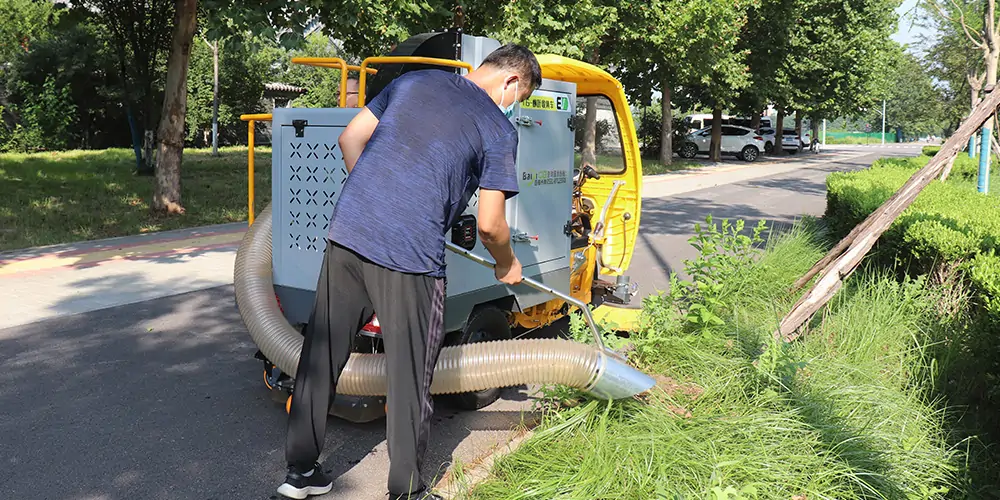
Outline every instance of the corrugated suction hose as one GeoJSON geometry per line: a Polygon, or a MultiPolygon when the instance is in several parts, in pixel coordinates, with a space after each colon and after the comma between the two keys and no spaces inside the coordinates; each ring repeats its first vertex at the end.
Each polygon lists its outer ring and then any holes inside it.
{"type": "MultiPolygon", "coordinates": [[[[442,348],[435,370],[431,390],[435,394],[461,393],[526,384],[559,384],[584,390],[602,399],[615,399],[633,396],[652,387],[655,382],[649,377],[601,350],[577,342],[555,339],[493,341],[442,348]]],[[[293,377],[296,373],[303,342],[303,336],[290,325],[279,308],[274,292],[272,268],[272,220],[270,203],[256,219],[243,238],[236,257],[234,284],[238,309],[252,338],[264,355],[282,371],[293,377]]],[[[352,353],[338,383],[337,392],[347,395],[384,396],[387,390],[385,354],[352,353]]]]}

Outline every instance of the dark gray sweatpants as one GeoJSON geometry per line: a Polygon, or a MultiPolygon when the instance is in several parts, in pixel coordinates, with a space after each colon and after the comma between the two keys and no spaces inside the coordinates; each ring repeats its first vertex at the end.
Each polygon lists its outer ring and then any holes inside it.
{"type": "Polygon", "coordinates": [[[425,487],[419,474],[425,452],[433,406],[430,390],[433,372],[443,341],[443,319],[445,296],[445,279],[396,272],[377,265],[343,247],[328,241],[317,287],[314,310],[304,331],[305,338],[297,371],[287,430],[286,457],[288,463],[306,470],[317,460],[323,448],[329,406],[341,372],[348,360],[356,333],[377,311],[387,360],[388,389],[387,440],[390,458],[388,489],[391,497],[421,492],[425,487]]]}

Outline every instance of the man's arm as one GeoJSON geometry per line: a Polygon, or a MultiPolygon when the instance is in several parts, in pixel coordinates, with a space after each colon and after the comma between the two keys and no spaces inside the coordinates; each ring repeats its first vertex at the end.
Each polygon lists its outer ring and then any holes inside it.
{"type": "Polygon", "coordinates": [[[511,126],[510,131],[495,140],[485,148],[482,176],[479,185],[478,216],[478,230],[481,241],[496,261],[495,276],[498,281],[510,285],[522,282],[521,265],[515,255],[511,245],[510,229],[506,219],[506,199],[518,194],[518,187],[516,167],[517,133],[511,126]]]}
{"type": "Polygon", "coordinates": [[[496,278],[503,283],[511,285],[519,283],[522,279],[521,272],[521,266],[512,249],[509,225],[506,220],[506,210],[505,206],[506,196],[504,192],[500,191],[480,188],[478,204],[478,231],[480,239],[494,259],[496,264],[495,271],[496,278]]]}
{"type": "Polygon", "coordinates": [[[379,122],[377,118],[368,107],[364,107],[350,122],[341,134],[338,141],[342,152],[347,171],[350,173],[379,122]]]}

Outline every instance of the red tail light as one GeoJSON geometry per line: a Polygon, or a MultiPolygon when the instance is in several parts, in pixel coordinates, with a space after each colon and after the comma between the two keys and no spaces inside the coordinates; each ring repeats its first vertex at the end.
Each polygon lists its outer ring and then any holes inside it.
{"type": "Polygon", "coordinates": [[[381,328],[378,322],[377,317],[373,315],[372,320],[368,322],[365,326],[362,327],[362,331],[368,332],[377,335],[381,335],[381,328]]]}
{"type": "Polygon", "coordinates": [[[754,139],[759,141],[763,141],[763,138],[759,136],[755,136],[754,139]]]}

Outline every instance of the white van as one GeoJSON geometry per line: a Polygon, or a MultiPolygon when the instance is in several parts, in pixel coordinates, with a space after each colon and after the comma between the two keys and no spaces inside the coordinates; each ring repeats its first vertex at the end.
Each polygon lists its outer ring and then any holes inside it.
{"type": "MultiPolygon", "coordinates": [[[[685,117],[682,123],[689,129],[698,130],[712,126],[714,120],[712,114],[690,114],[685,117]]],[[[736,117],[724,114],[722,116],[722,125],[732,125],[750,128],[751,117],[736,117]]],[[[772,128],[772,122],[770,117],[761,117],[759,128],[772,128]]]]}

